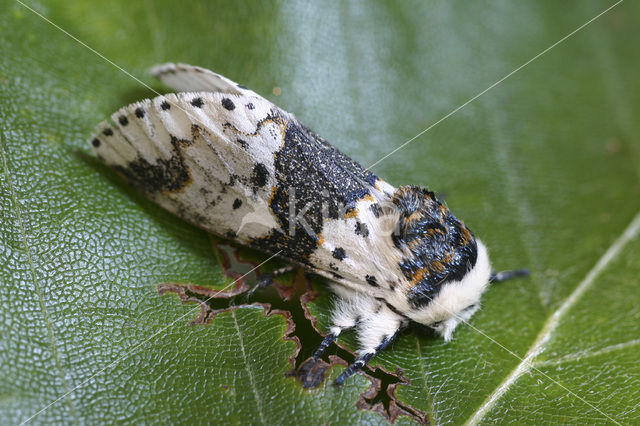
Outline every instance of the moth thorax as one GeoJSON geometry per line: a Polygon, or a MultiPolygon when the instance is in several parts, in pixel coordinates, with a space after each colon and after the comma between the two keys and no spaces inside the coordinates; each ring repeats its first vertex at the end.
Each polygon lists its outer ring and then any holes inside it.
{"type": "Polygon", "coordinates": [[[398,223],[393,235],[393,242],[404,254],[400,267],[411,288],[410,301],[413,306],[422,306],[429,303],[446,282],[461,280],[474,266],[477,258],[477,245],[472,232],[441,203],[437,199],[434,194],[426,189],[415,186],[406,186],[397,188],[392,201],[398,211],[398,223]]]}

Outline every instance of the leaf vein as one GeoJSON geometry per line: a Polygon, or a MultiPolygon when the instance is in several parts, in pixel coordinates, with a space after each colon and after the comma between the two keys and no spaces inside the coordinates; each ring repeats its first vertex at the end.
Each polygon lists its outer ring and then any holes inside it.
{"type": "MultiPolygon", "coordinates": [[[[53,358],[65,391],[69,393],[69,387],[66,378],[66,373],[61,364],[57,346],[55,334],[49,316],[40,285],[37,279],[36,270],[31,252],[29,246],[25,228],[15,189],[8,169],[6,152],[5,151],[4,134],[3,132],[0,141],[0,156],[2,160],[3,173],[6,178],[8,187],[13,204],[17,222],[24,251],[29,267],[36,294],[46,327],[49,343],[51,347],[53,358]]],[[[74,405],[71,400],[67,398],[67,403],[74,418],[74,422],[78,425],[79,421],[74,405]]]]}
{"type": "Polygon", "coordinates": [[[417,335],[415,335],[416,349],[417,360],[418,360],[422,377],[423,378],[424,386],[427,396],[429,407],[430,414],[430,418],[434,424],[438,423],[435,418],[435,408],[433,395],[431,393],[431,388],[429,385],[428,377],[427,375],[421,348],[420,344],[420,340],[417,335]]]}
{"type": "Polygon", "coordinates": [[[591,358],[617,351],[640,345],[640,339],[635,339],[629,341],[612,345],[593,351],[586,350],[568,354],[559,358],[541,361],[535,363],[536,366],[558,365],[573,361],[581,360],[587,358],[591,358]]]}
{"type": "Polygon", "coordinates": [[[565,313],[573,306],[592,285],[597,277],[629,242],[635,238],[640,231],[640,212],[638,212],[630,224],[621,235],[609,248],[588,273],[584,279],[557,310],[551,315],[544,325],[541,331],[521,361],[494,391],[486,398],[484,402],[472,415],[466,424],[475,425],[494,407],[497,402],[522,375],[534,369],[533,360],[544,350],[544,346],[548,341],[560,322],[565,313]]]}
{"type": "Polygon", "coordinates": [[[259,392],[256,386],[255,380],[252,369],[246,354],[243,336],[238,324],[235,309],[232,309],[231,312],[238,338],[242,356],[245,367],[256,403],[256,407],[262,424],[266,425],[267,423],[264,416],[262,403],[259,392]]]}

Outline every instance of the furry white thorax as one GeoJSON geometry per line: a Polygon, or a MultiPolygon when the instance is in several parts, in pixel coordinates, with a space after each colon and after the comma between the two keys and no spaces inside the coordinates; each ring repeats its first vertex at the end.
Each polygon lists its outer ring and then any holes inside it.
{"type": "Polygon", "coordinates": [[[353,292],[341,285],[333,284],[331,286],[334,293],[340,297],[335,302],[332,317],[333,326],[330,331],[337,335],[343,330],[354,326],[358,328],[358,339],[360,346],[359,354],[374,352],[383,339],[393,336],[401,327],[406,320],[389,309],[386,305],[382,304],[373,297],[362,293],[353,292]]]}
{"type": "Polygon", "coordinates": [[[419,323],[431,326],[435,323],[440,323],[432,327],[447,341],[451,340],[453,331],[460,322],[467,321],[479,308],[479,303],[481,296],[488,286],[491,271],[491,267],[487,249],[481,240],[477,240],[478,255],[475,266],[460,280],[445,284],[436,297],[425,307],[407,314],[411,319],[419,323]]]}

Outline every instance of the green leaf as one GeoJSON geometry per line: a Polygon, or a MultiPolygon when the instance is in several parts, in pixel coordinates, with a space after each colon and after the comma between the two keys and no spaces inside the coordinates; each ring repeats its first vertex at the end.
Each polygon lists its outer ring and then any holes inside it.
{"type": "MultiPolygon", "coordinates": [[[[208,2],[56,0],[26,3],[59,29],[16,1],[4,0],[0,11],[0,300],[0,418],[8,422],[64,423],[143,422],[190,423],[381,423],[400,406],[407,412],[398,422],[418,421],[424,416],[433,423],[638,423],[638,407],[640,322],[638,315],[640,175],[638,26],[639,6],[625,1],[520,69],[522,65],[615,3],[611,1],[475,2],[208,2]],[[165,60],[206,66],[256,90],[289,111],[362,164],[395,185],[420,183],[445,196],[449,206],[490,248],[495,269],[530,267],[532,277],[493,286],[483,300],[483,309],[446,344],[434,336],[409,330],[371,364],[391,394],[370,391],[371,378],[357,374],[342,390],[329,384],[344,368],[336,360],[319,388],[303,389],[299,381],[286,375],[296,354],[299,365],[319,341],[295,301],[283,302],[271,292],[257,293],[253,298],[279,308],[269,313],[261,306],[216,300],[204,308],[221,311],[203,324],[190,325],[202,308],[156,291],[161,282],[188,283],[210,289],[234,288],[211,237],[152,205],[91,156],[87,142],[94,125],[125,103],[154,95],[118,67],[160,91],[145,70],[165,60]],[[376,162],[428,127],[426,132],[383,161],[376,162]]],[[[315,282],[319,297],[305,304],[326,331],[331,300],[321,282],[315,282]]],[[[339,344],[355,350],[353,335],[346,335],[339,344]]],[[[338,349],[335,353],[349,361],[350,354],[338,349]]]]}

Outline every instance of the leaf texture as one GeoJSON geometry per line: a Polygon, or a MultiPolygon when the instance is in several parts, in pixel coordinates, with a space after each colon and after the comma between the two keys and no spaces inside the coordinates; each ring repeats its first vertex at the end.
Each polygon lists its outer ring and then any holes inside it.
{"type": "MultiPolygon", "coordinates": [[[[168,1],[140,2],[24,1],[2,0],[0,20],[0,418],[11,423],[101,423],[105,422],[378,424],[388,422],[394,406],[404,408],[396,423],[428,421],[434,424],[531,424],[638,423],[638,407],[640,326],[638,309],[640,178],[638,21],[640,9],[634,2],[576,1],[442,3],[438,2],[189,2],[187,6],[168,1]],[[154,94],[119,67],[155,90],[164,90],[145,73],[150,65],[167,61],[192,63],[216,70],[268,97],[365,166],[395,185],[418,184],[434,189],[488,246],[496,270],[528,266],[532,277],[493,286],[483,300],[483,309],[446,344],[431,334],[409,330],[370,364],[385,383],[378,393],[375,379],[359,374],[341,390],[329,384],[344,368],[336,357],[319,387],[305,390],[289,373],[293,357],[300,365],[319,339],[300,309],[287,286],[253,296],[275,307],[217,300],[208,308],[220,311],[202,324],[188,325],[199,316],[201,307],[157,292],[157,285],[169,282],[237,292],[213,238],[153,206],[90,155],[87,140],[95,124],[124,104],[154,94]],[[546,52],[548,48],[614,4],[613,8],[546,52]],[[389,153],[429,127],[426,132],[386,159],[389,153]]],[[[314,279],[315,296],[302,301],[320,331],[327,331],[331,299],[322,282],[314,279]]],[[[356,348],[352,334],[339,339],[343,348],[356,348]]],[[[342,348],[331,353],[349,359],[342,348]]],[[[267,257],[250,253],[260,263],[267,257]]]]}

